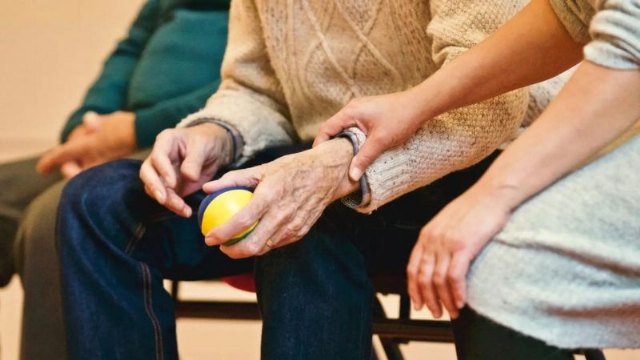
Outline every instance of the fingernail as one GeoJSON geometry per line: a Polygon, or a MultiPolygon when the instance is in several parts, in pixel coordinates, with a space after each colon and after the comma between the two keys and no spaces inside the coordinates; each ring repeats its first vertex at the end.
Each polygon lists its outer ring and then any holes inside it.
{"type": "Polygon", "coordinates": [[[352,167],[350,170],[349,174],[350,178],[354,181],[358,181],[361,177],[363,173],[362,172],[359,168],[355,167],[352,167]]]}

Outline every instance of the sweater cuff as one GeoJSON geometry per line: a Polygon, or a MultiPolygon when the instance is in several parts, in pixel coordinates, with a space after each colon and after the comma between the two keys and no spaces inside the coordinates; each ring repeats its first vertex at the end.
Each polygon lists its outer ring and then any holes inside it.
{"type": "Polygon", "coordinates": [[[202,118],[189,123],[184,126],[187,127],[191,127],[205,123],[215,124],[225,129],[228,133],[232,141],[232,158],[231,165],[237,162],[242,158],[242,154],[244,145],[244,139],[238,130],[232,125],[226,122],[217,119],[209,118],[202,118]]]}
{"type": "MultiPolygon", "coordinates": [[[[341,199],[345,205],[355,209],[365,207],[370,203],[371,195],[366,173],[359,179],[359,191],[350,194],[341,199]]],[[[336,135],[336,137],[348,139],[351,143],[353,148],[353,155],[357,154],[360,148],[360,144],[364,142],[366,136],[358,129],[357,133],[351,128],[336,135]]]]}

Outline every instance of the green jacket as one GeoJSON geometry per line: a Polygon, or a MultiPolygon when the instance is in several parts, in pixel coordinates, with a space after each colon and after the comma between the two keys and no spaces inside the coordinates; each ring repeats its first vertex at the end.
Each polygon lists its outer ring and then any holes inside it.
{"type": "Polygon", "coordinates": [[[89,111],[105,114],[117,111],[130,111],[136,114],[135,127],[138,148],[151,147],[157,134],[164,129],[173,127],[185,116],[201,108],[209,96],[215,92],[220,82],[220,68],[226,44],[227,35],[229,0],[149,0],[143,7],[132,25],[126,38],[118,43],[117,47],[105,62],[102,73],[88,91],[80,108],[73,112],[62,131],[61,140],[65,141],[73,128],[82,122],[82,116],[89,111]]]}

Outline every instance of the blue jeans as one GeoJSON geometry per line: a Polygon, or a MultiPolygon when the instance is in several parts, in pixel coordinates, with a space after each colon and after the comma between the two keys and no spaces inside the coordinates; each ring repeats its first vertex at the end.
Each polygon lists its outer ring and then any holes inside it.
{"type": "MultiPolygon", "coordinates": [[[[162,287],[162,278],[190,280],[212,278],[248,271],[253,268],[253,260],[230,260],[217,249],[205,246],[194,218],[184,219],[170,214],[146,195],[138,178],[139,162],[123,160],[104,165],[81,174],[70,181],[63,193],[58,221],[58,233],[65,315],[70,359],[177,359],[177,349],[172,299],[162,287]]],[[[371,273],[404,273],[404,267],[419,230],[426,220],[479,177],[488,164],[488,160],[461,175],[455,174],[395,201],[369,216],[361,215],[337,203],[331,205],[304,239],[292,245],[274,250],[257,259],[255,266],[259,305],[263,318],[262,359],[369,359],[371,348],[371,315],[373,291],[368,278],[371,273]]],[[[199,193],[187,198],[188,202],[195,207],[204,194],[199,193]]],[[[256,164],[278,156],[283,151],[274,151],[259,159],[256,164]]]]}

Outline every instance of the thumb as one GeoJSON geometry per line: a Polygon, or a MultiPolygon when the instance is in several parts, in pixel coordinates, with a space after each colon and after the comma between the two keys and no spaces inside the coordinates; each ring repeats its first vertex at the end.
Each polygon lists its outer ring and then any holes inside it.
{"type": "Polygon", "coordinates": [[[75,176],[81,172],[82,172],[82,167],[75,161],[67,161],[60,166],[60,171],[65,178],[69,179],[75,176]]]}
{"type": "Polygon", "coordinates": [[[180,168],[181,174],[189,180],[194,181],[198,180],[201,174],[204,163],[204,156],[203,152],[199,151],[192,151],[188,152],[180,168]]]}
{"type": "Polygon", "coordinates": [[[360,149],[351,162],[349,173],[349,177],[354,181],[358,181],[366,170],[380,155],[385,149],[382,143],[374,138],[368,138],[362,145],[360,149]]]}
{"type": "Polygon", "coordinates": [[[341,110],[326,121],[321,125],[318,131],[318,134],[315,139],[313,145],[314,147],[321,143],[330,139],[345,129],[350,127],[357,126],[356,122],[354,120],[351,116],[347,115],[346,111],[341,110]]]}

